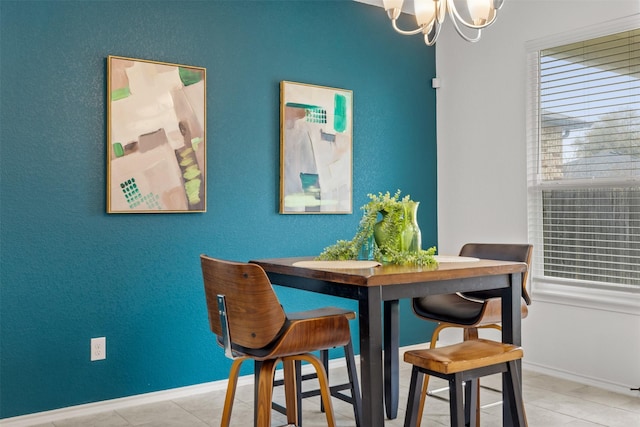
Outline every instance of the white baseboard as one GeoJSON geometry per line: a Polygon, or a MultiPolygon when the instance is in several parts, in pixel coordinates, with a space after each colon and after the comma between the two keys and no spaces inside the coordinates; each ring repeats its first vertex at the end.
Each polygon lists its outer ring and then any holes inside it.
{"type": "MultiPolygon", "coordinates": [[[[50,423],[66,419],[89,415],[147,404],[165,401],[217,391],[226,390],[228,379],[216,381],[150,393],[68,407],[10,418],[0,419],[0,427],[26,427],[50,423]]],[[[344,358],[329,360],[329,369],[347,366],[344,358]]],[[[238,386],[253,384],[253,374],[244,376],[240,376],[238,380],[238,386]]],[[[314,368],[310,365],[302,365],[302,374],[311,373],[314,368]]],[[[276,371],[276,375],[281,375],[280,369],[276,371]]],[[[356,355],[356,363],[360,357],[356,355]]]]}
{"type": "MultiPolygon", "coordinates": [[[[68,407],[58,409],[4,419],[0,420],[0,426],[5,427],[25,427],[49,423],[66,419],[84,416],[136,406],[201,394],[214,391],[225,390],[228,382],[227,379],[190,386],[155,392],[103,401],[68,407]]],[[[239,377],[238,385],[242,385],[251,383],[253,379],[252,375],[239,377]]]]}
{"type": "Polygon", "coordinates": [[[544,374],[557,378],[559,378],[582,384],[599,388],[621,394],[628,395],[634,397],[638,397],[638,392],[630,390],[631,387],[637,387],[637,385],[628,385],[611,382],[603,379],[574,373],[564,370],[562,370],[536,363],[528,362],[525,357],[522,362],[523,370],[544,374]]]}

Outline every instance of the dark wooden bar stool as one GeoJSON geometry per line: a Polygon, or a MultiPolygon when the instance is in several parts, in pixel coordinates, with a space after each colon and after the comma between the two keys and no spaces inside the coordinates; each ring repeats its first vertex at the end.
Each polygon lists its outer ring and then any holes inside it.
{"type": "MultiPolygon", "coordinates": [[[[430,341],[430,348],[435,348],[441,331],[446,328],[463,328],[463,340],[470,340],[479,338],[478,330],[484,328],[490,328],[501,330],[502,303],[500,290],[432,295],[413,299],[413,310],[418,317],[426,320],[438,322],[430,341]]],[[[530,267],[533,250],[533,246],[528,244],[472,243],[463,245],[459,255],[465,257],[521,262],[526,263],[530,267]]],[[[522,276],[521,319],[527,318],[528,306],[532,302],[527,291],[528,269],[522,276]]],[[[433,395],[428,389],[429,377],[425,377],[423,384],[423,393],[418,416],[420,420],[427,394],[433,395]]],[[[480,404],[475,406],[477,423],[474,427],[480,427],[480,404]]],[[[419,422],[416,427],[421,427],[419,422]]]]}
{"type": "Polygon", "coordinates": [[[420,403],[422,391],[422,384],[425,374],[445,379],[449,382],[451,426],[455,427],[476,426],[477,384],[478,378],[498,373],[505,373],[507,377],[506,386],[507,400],[511,406],[512,421],[514,426],[523,427],[527,426],[522,397],[521,385],[517,370],[516,362],[523,357],[522,347],[483,339],[463,341],[457,344],[431,349],[409,351],[404,354],[404,361],[413,365],[404,427],[414,427],[419,425],[420,403]]]}
{"type": "Polygon", "coordinates": [[[312,353],[338,347],[349,347],[351,340],[349,319],[354,317],[354,313],[338,308],[329,307],[287,314],[282,307],[264,270],[257,264],[228,261],[201,255],[201,263],[210,328],[225,351],[225,355],[234,361],[231,367],[221,422],[222,427],[229,427],[240,367],[245,360],[254,360],[256,379],[254,386],[254,427],[271,427],[271,415],[275,368],[279,363],[283,363],[287,423],[294,426],[299,420],[299,403],[295,363],[304,361],[311,364],[317,375],[328,427],[336,427],[326,371],[321,360],[312,353]]]}

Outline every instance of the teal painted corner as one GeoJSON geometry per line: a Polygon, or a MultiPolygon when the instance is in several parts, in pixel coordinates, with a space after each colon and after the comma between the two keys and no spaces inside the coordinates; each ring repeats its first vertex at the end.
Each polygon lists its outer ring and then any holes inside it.
{"type": "MultiPolygon", "coordinates": [[[[425,248],[436,243],[436,163],[435,92],[429,85],[435,73],[435,53],[418,39],[400,37],[390,29],[383,9],[348,1],[277,2],[179,1],[0,1],[0,180],[0,419],[218,380],[226,378],[230,366],[209,331],[199,261],[200,253],[235,260],[270,257],[319,254],[323,248],[354,234],[367,193],[400,189],[420,202],[419,220],[425,248]],[[193,214],[106,215],[106,59],[109,54],[205,67],[207,71],[207,213],[193,214]],[[278,215],[279,173],[279,82],[285,80],[353,90],[353,213],[348,215],[278,215]],[[90,362],[90,338],[107,337],[107,360],[90,362]]],[[[284,308],[295,311],[329,304],[355,308],[354,303],[277,288],[284,308]]],[[[403,305],[401,346],[425,340],[431,331],[403,305]]]]}

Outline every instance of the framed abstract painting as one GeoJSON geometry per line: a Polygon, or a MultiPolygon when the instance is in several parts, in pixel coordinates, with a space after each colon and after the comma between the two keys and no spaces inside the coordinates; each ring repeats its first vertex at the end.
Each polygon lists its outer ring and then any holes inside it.
{"type": "Polygon", "coordinates": [[[352,212],[352,141],[353,93],[348,90],[284,81],[281,84],[280,140],[280,213],[287,214],[323,213],[348,214],[352,212]]]}
{"type": "Polygon", "coordinates": [[[108,56],[107,101],[107,213],[157,213],[206,212],[206,68],[114,56],[108,56]]]}

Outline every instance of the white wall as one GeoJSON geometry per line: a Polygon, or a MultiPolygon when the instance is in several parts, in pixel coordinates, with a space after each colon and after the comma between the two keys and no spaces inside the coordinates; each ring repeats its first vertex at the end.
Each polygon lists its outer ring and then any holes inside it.
{"type": "MultiPolygon", "coordinates": [[[[447,21],[436,47],[436,67],[441,86],[437,93],[439,254],[455,254],[465,242],[527,242],[525,99],[526,77],[525,42],[640,13],[640,0],[506,0],[496,23],[484,31],[482,39],[474,44],[463,41],[447,21]]],[[[529,316],[523,323],[523,343],[525,350],[525,366],[620,391],[640,386],[640,309],[634,313],[598,308],[584,308],[566,299],[558,302],[552,298],[537,298],[533,288],[534,301],[529,316]]]]}

